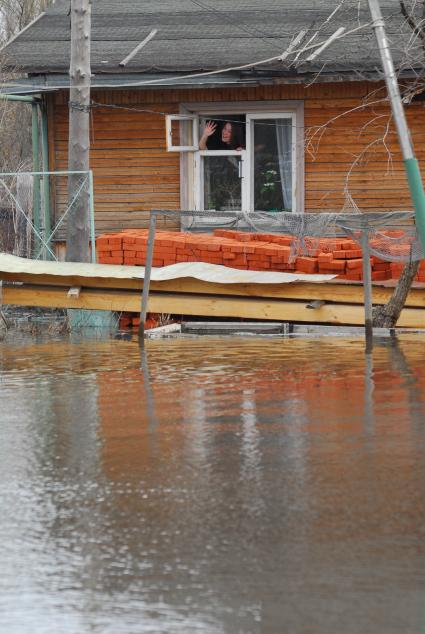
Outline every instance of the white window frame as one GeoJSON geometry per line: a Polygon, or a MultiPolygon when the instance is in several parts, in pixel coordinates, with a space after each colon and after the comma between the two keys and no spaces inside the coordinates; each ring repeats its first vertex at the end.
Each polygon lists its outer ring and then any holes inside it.
{"type": "Polygon", "coordinates": [[[241,158],[241,166],[242,170],[241,179],[241,185],[242,209],[246,209],[245,202],[243,198],[245,189],[243,186],[243,180],[246,174],[246,156],[247,152],[244,150],[240,151],[232,150],[199,150],[194,157],[194,181],[195,187],[194,210],[198,211],[202,209],[204,197],[203,158],[206,156],[237,156],[241,158]]]}
{"type": "Polygon", "coordinates": [[[254,123],[256,120],[269,119],[290,119],[292,123],[291,165],[292,177],[292,212],[297,212],[298,210],[296,191],[297,167],[297,137],[296,114],[289,112],[265,112],[263,113],[247,114],[246,119],[246,136],[247,160],[246,173],[249,180],[247,188],[250,191],[247,197],[249,201],[247,204],[253,207],[254,199],[254,150],[253,135],[254,123]]]}
{"type": "MultiPolygon", "coordinates": [[[[248,119],[256,118],[277,118],[287,115],[293,117],[293,162],[292,166],[293,174],[293,211],[304,213],[304,100],[275,100],[273,101],[257,101],[182,103],[179,110],[183,115],[196,116],[198,120],[202,117],[236,114],[246,115],[247,136],[253,132],[248,129],[248,119]]],[[[213,155],[218,155],[218,150],[200,150],[198,146],[195,150],[180,153],[180,202],[182,210],[194,210],[200,208],[200,181],[201,157],[203,152],[213,155]]],[[[251,180],[252,157],[247,156],[249,151],[245,150],[246,155],[243,159],[243,179],[248,176],[251,180]]],[[[182,218],[182,230],[197,226],[192,221],[182,218]]],[[[247,200],[242,200],[242,206],[245,211],[249,211],[247,200]]],[[[241,152],[233,151],[240,156],[241,152]]],[[[249,188],[243,188],[246,193],[249,188]]],[[[252,191],[249,195],[252,200],[252,191]]],[[[229,154],[230,150],[223,153],[229,154]]],[[[248,138],[246,146],[248,149],[248,138]]]]}
{"type": "MultiPolygon", "coordinates": [[[[166,148],[168,152],[191,152],[199,150],[199,117],[196,115],[185,115],[181,114],[177,115],[173,114],[174,115],[166,115],[165,121],[166,125],[166,148]],[[172,121],[187,122],[192,122],[192,133],[193,145],[173,145],[172,132],[172,121]]],[[[184,137],[184,134],[180,135],[184,137]]]]}

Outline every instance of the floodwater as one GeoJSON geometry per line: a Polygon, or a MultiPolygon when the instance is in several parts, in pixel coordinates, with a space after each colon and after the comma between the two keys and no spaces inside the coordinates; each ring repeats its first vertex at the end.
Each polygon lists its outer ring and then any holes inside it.
{"type": "Polygon", "coordinates": [[[365,358],[363,339],[328,338],[192,337],[148,341],[142,352],[135,340],[48,336],[25,338],[11,334],[1,346],[0,485],[0,632],[6,634],[251,634],[424,634],[425,624],[425,339],[418,334],[377,341],[372,357],[365,358]]]}

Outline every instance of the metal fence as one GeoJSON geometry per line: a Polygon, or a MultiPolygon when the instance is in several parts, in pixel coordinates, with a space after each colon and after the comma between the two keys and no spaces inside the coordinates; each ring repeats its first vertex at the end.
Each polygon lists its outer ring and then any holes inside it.
{"type": "Polygon", "coordinates": [[[12,172],[0,174],[0,251],[28,258],[58,260],[54,243],[66,240],[66,227],[73,208],[83,196],[89,208],[91,252],[92,261],[96,262],[95,246],[94,199],[93,192],[93,175],[91,171],[12,172]],[[68,178],[71,174],[78,178],[72,198],[68,197],[68,178]]]}

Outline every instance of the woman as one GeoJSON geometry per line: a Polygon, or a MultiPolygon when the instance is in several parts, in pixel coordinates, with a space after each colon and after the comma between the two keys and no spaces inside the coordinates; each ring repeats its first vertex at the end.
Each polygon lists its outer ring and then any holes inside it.
{"type": "Polygon", "coordinates": [[[225,121],[222,126],[219,138],[213,138],[217,129],[218,124],[213,121],[208,121],[205,126],[204,130],[199,142],[199,146],[200,150],[233,150],[240,151],[244,149],[243,145],[241,141],[240,126],[236,126],[232,121],[225,121]]]}

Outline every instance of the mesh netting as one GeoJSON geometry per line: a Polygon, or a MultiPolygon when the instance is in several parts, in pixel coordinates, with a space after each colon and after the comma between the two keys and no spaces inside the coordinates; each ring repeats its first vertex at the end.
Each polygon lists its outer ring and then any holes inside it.
{"type": "Polygon", "coordinates": [[[88,172],[73,172],[73,196],[69,195],[68,183],[69,173],[65,172],[32,172],[0,173],[0,251],[23,257],[31,257],[35,259],[56,259],[54,241],[65,241],[67,222],[74,208],[82,201],[92,215],[90,200],[92,194],[88,172]]]}
{"type": "Polygon", "coordinates": [[[185,228],[206,231],[219,227],[223,227],[259,233],[273,233],[291,236],[291,255],[293,259],[300,255],[316,256],[321,252],[329,252],[335,250],[339,239],[347,236],[354,240],[361,246],[362,234],[367,233],[370,251],[372,255],[386,261],[403,262],[419,260],[425,257],[414,222],[414,212],[361,213],[348,201],[342,213],[331,213],[251,212],[178,212],[191,217],[189,222],[185,223],[185,228]]]}

